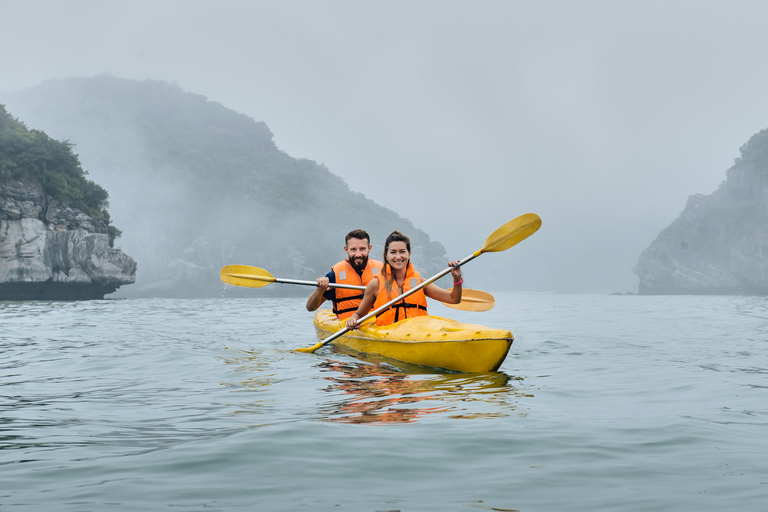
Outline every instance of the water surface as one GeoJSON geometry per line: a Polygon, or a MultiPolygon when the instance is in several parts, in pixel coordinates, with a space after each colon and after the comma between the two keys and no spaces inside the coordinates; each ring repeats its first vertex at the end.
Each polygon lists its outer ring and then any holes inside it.
{"type": "Polygon", "coordinates": [[[325,348],[310,356],[290,351],[317,342],[303,299],[135,299],[74,302],[0,303],[0,510],[323,510],[346,511],[518,510],[525,511],[578,510],[763,510],[768,502],[768,321],[768,299],[760,297],[668,297],[496,294],[496,308],[484,313],[459,312],[432,303],[430,313],[511,330],[517,338],[499,373],[459,374],[361,360],[325,348]]]}

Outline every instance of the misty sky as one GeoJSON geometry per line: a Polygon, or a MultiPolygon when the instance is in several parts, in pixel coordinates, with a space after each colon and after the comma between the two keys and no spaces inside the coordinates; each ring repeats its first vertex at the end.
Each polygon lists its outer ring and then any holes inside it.
{"type": "Polygon", "coordinates": [[[416,1],[363,2],[359,1],[69,1],[0,0],[0,104],[3,92],[39,84],[46,79],[107,73],[124,78],[166,80],[268,124],[279,147],[291,155],[323,163],[357,191],[405,216],[445,245],[450,259],[458,259],[481,247],[486,237],[505,221],[527,212],[537,212],[544,221],[541,231],[505,256],[482,266],[488,272],[505,272],[505,266],[516,266],[519,280],[537,279],[545,290],[571,279],[571,291],[636,291],[636,279],[630,271],[642,250],[682,211],[689,194],[714,192],[748,137],[768,126],[767,2],[763,1],[416,1]]]}

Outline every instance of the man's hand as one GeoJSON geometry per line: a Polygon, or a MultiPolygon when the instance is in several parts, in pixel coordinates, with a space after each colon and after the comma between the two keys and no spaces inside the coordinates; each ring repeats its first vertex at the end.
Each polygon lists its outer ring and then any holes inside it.
{"type": "Polygon", "coordinates": [[[309,297],[307,301],[306,308],[309,311],[315,311],[320,307],[325,300],[324,293],[330,288],[329,284],[330,282],[329,278],[326,276],[317,279],[316,281],[318,286],[309,297]]]}

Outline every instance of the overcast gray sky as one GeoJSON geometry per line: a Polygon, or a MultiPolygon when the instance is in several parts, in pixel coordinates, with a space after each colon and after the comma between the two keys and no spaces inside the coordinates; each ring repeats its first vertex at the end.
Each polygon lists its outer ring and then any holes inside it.
{"type": "Polygon", "coordinates": [[[530,267],[517,281],[535,280],[548,290],[570,278],[576,291],[633,291],[637,287],[630,269],[657,233],[679,215],[689,194],[714,192],[748,137],[768,126],[768,2],[743,0],[585,1],[257,1],[70,1],[0,0],[0,104],[4,91],[33,86],[46,79],[109,73],[124,78],[166,80],[268,124],[279,147],[291,155],[324,163],[356,190],[405,216],[447,246],[449,259],[458,259],[476,250],[496,227],[524,212],[537,212],[544,221],[541,232],[483,267],[503,274],[505,266],[530,267]]]}

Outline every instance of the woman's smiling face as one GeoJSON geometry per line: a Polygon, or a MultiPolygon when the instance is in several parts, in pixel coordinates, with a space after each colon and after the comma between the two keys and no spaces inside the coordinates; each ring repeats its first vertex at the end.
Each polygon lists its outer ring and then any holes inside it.
{"type": "Polygon", "coordinates": [[[395,270],[404,269],[407,265],[410,257],[410,253],[408,250],[405,242],[397,241],[390,243],[387,249],[386,260],[395,270]]]}

